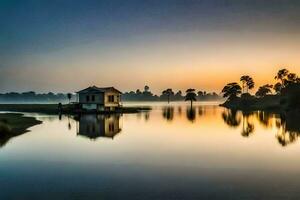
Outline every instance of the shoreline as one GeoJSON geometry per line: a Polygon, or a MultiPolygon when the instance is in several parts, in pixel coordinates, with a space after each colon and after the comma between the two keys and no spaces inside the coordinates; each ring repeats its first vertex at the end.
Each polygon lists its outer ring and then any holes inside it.
{"type": "Polygon", "coordinates": [[[37,118],[24,116],[24,114],[16,113],[0,113],[0,147],[5,145],[11,138],[21,135],[29,131],[28,129],[34,126],[38,125],[42,123],[42,121],[35,119],[37,118]]]}
{"type": "Polygon", "coordinates": [[[101,114],[119,114],[134,113],[138,113],[143,111],[147,111],[151,110],[151,107],[147,106],[135,106],[121,107],[118,109],[114,111],[95,111],[85,112],[77,110],[76,109],[74,104],[63,104],[60,110],[58,104],[0,104],[0,111],[7,112],[13,112],[32,113],[53,114],[74,114],[87,113],[87,114],[91,113],[96,114],[94,113],[101,114]]]}

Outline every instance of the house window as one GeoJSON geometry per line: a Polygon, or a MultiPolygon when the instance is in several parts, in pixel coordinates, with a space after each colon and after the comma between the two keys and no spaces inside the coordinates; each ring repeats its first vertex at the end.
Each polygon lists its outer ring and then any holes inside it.
{"type": "Polygon", "coordinates": [[[90,98],[88,94],[86,97],[86,101],[89,102],[90,100],[90,98]]]}
{"type": "Polygon", "coordinates": [[[92,95],[92,101],[95,101],[95,95],[92,95]]]}
{"type": "Polygon", "coordinates": [[[114,102],[114,95],[109,95],[108,98],[108,102],[114,102]]]}

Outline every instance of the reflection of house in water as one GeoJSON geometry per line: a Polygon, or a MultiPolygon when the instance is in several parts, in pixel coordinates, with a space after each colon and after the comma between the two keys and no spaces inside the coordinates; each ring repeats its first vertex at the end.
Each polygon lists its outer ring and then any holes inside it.
{"type": "Polygon", "coordinates": [[[99,137],[114,138],[114,136],[118,134],[121,130],[120,120],[120,116],[118,115],[82,115],[77,123],[77,135],[79,135],[87,137],[91,139],[95,139],[99,137]]]}

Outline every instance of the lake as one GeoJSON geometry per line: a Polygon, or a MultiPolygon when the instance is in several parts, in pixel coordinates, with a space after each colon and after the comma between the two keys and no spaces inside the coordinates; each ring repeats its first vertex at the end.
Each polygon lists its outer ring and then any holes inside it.
{"type": "Polygon", "coordinates": [[[253,112],[243,113],[239,111],[232,111],[218,106],[218,103],[195,103],[192,110],[187,103],[174,103],[170,104],[164,103],[147,103],[154,109],[149,112],[130,114],[103,116],[83,116],[79,118],[36,114],[27,114],[43,121],[41,125],[33,126],[29,132],[8,141],[0,150],[0,199],[156,199],[299,199],[300,171],[300,141],[296,141],[300,135],[300,127],[299,120],[292,117],[262,112],[253,112]]]}

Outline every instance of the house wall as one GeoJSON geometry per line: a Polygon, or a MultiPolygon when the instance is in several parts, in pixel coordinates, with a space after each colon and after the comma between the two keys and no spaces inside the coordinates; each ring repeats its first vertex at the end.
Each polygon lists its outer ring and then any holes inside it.
{"type": "Polygon", "coordinates": [[[80,93],[79,96],[79,103],[88,104],[104,104],[104,93],[80,93]],[[95,100],[93,102],[92,99],[93,94],[95,96],[95,100]],[[89,101],[87,101],[86,97],[89,96],[89,101]]]}
{"type": "Polygon", "coordinates": [[[120,104],[120,98],[121,98],[119,93],[118,92],[110,91],[109,92],[105,92],[104,98],[105,100],[105,107],[118,107],[120,104]],[[109,96],[112,95],[114,96],[114,102],[109,102],[109,96]]]}

